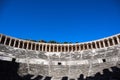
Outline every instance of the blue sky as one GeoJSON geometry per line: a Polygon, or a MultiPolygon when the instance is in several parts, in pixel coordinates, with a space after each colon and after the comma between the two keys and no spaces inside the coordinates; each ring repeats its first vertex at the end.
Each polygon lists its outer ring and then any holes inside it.
{"type": "Polygon", "coordinates": [[[120,33],[120,0],[0,0],[0,33],[6,34],[14,37],[26,39],[40,40],[42,39],[47,41],[52,40],[54,40],[60,42],[66,42],[64,41],[73,42],[84,42],[98,39],[120,33]]]}

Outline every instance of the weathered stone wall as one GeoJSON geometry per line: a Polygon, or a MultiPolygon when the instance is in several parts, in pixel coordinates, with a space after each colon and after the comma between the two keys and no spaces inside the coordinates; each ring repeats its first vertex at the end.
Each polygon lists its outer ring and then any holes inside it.
{"type": "Polygon", "coordinates": [[[8,46],[6,46],[2,44],[0,44],[0,59],[3,60],[12,61],[13,57],[17,63],[20,63],[19,68],[19,72],[18,70],[19,75],[23,76],[27,74],[40,75],[44,76],[48,76],[52,77],[53,80],[60,80],[62,77],[67,76],[70,78],[68,79],[76,79],[78,78],[80,74],[83,74],[85,76],[93,76],[98,72],[100,72],[102,75],[102,70],[107,68],[110,69],[110,67],[115,66],[116,66],[117,62],[120,61],[120,44],[119,44],[115,46],[108,47],[100,49],[87,50],[78,52],[43,52],[28,50],[16,48],[8,46]]]}

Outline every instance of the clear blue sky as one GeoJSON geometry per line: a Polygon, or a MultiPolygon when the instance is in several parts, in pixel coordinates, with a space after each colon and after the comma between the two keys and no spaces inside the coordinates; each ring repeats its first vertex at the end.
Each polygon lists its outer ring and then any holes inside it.
{"type": "Polygon", "coordinates": [[[12,36],[19,38],[28,39],[39,40],[43,39],[47,41],[52,40],[54,40],[60,42],[68,41],[69,42],[84,42],[97,39],[115,34],[120,33],[120,0],[0,0],[0,33],[6,34],[12,36]]]}

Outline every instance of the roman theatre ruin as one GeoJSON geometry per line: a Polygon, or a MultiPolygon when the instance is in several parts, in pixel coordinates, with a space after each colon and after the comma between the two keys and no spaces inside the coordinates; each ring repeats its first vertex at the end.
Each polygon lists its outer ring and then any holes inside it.
{"type": "Polygon", "coordinates": [[[112,36],[97,40],[87,42],[79,43],[64,44],[46,43],[34,42],[32,41],[20,39],[9,36],[2,34],[0,34],[0,60],[7,61],[11,61],[14,59],[15,62],[21,64],[19,65],[18,74],[21,76],[23,76],[27,74],[36,75],[40,75],[44,76],[42,79],[43,80],[47,75],[47,77],[51,77],[51,80],[60,80],[64,77],[66,76],[70,79],[68,80],[77,80],[81,73],[82,74],[85,76],[83,77],[92,76],[98,72],[100,72],[102,75],[102,70],[107,68],[108,69],[113,66],[120,66],[120,34],[117,34],[112,36]]]}

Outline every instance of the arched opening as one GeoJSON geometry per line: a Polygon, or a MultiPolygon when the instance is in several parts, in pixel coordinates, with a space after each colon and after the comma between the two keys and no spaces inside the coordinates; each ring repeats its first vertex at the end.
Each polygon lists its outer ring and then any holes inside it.
{"type": "Polygon", "coordinates": [[[10,46],[14,46],[14,44],[15,40],[13,39],[12,38],[10,46]]]}
{"type": "Polygon", "coordinates": [[[28,48],[29,49],[31,49],[31,43],[29,43],[28,48]]]}
{"type": "Polygon", "coordinates": [[[35,43],[33,43],[32,46],[32,50],[35,50],[35,43]]]}
{"type": "Polygon", "coordinates": [[[49,52],[49,45],[47,45],[47,52],[49,52]]]}
{"type": "Polygon", "coordinates": [[[18,46],[19,41],[17,40],[16,39],[15,46],[15,47],[19,47],[18,46]]]}
{"type": "Polygon", "coordinates": [[[53,45],[51,45],[51,51],[49,52],[53,52],[53,45]]]}
{"type": "Polygon", "coordinates": [[[84,47],[86,51],[87,49],[87,44],[84,44],[84,47]]]}
{"type": "Polygon", "coordinates": [[[113,37],[114,43],[117,44],[118,44],[117,38],[115,37],[113,37]]]}
{"type": "Polygon", "coordinates": [[[106,47],[108,47],[108,43],[106,39],[104,40],[105,46],[106,47]]]}
{"type": "Polygon", "coordinates": [[[23,46],[23,41],[20,41],[19,49],[20,48],[24,47],[23,46]]]}
{"type": "Polygon", "coordinates": [[[88,43],[88,48],[91,49],[91,43],[88,43]]]}
{"type": "Polygon", "coordinates": [[[68,50],[68,46],[64,46],[66,47],[66,53],[68,50]]]}
{"type": "Polygon", "coordinates": [[[39,44],[36,44],[36,50],[39,50],[39,44]]]}
{"type": "Polygon", "coordinates": [[[60,52],[60,46],[58,46],[58,52],[60,52]]]}
{"type": "Polygon", "coordinates": [[[64,52],[64,46],[60,46],[62,47],[62,52],[64,52]]]}
{"type": "Polygon", "coordinates": [[[57,46],[55,44],[54,48],[55,46],[54,51],[57,52],[57,46]]]}
{"type": "Polygon", "coordinates": [[[118,35],[119,43],[120,41],[120,35],[118,35]]]}
{"type": "Polygon", "coordinates": [[[93,49],[97,48],[95,46],[95,42],[92,42],[93,49]]]}
{"type": "Polygon", "coordinates": [[[79,45],[76,45],[77,49],[78,52],[79,50],[79,45]]]}
{"type": "Polygon", "coordinates": [[[8,45],[9,45],[10,39],[9,37],[8,37],[5,44],[8,45]]]}
{"type": "Polygon", "coordinates": [[[110,44],[111,47],[113,44],[112,39],[110,37],[109,40],[108,40],[110,44]]]}
{"type": "Polygon", "coordinates": [[[40,44],[40,51],[42,51],[42,44],[40,44]]]}
{"type": "Polygon", "coordinates": [[[73,45],[73,51],[75,51],[75,45],[73,45]]]}
{"type": "Polygon", "coordinates": [[[100,48],[99,42],[96,42],[97,48],[100,48]]]}
{"type": "Polygon", "coordinates": [[[6,36],[2,35],[1,42],[0,43],[3,44],[4,44],[6,36]]]}
{"type": "Polygon", "coordinates": [[[102,48],[104,47],[103,42],[104,41],[100,41],[100,44],[102,48]]]}
{"type": "Polygon", "coordinates": [[[81,49],[82,51],[83,49],[83,44],[80,45],[81,49]]]}
{"type": "Polygon", "coordinates": [[[24,44],[24,49],[28,48],[27,47],[27,42],[22,43],[24,44]]]}
{"type": "Polygon", "coordinates": [[[43,45],[43,51],[45,51],[45,45],[43,45]]]}
{"type": "Polygon", "coordinates": [[[69,48],[69,52],[71,52],[72,48],[71,49],[72,46],[70,44],[69,48]]]}

